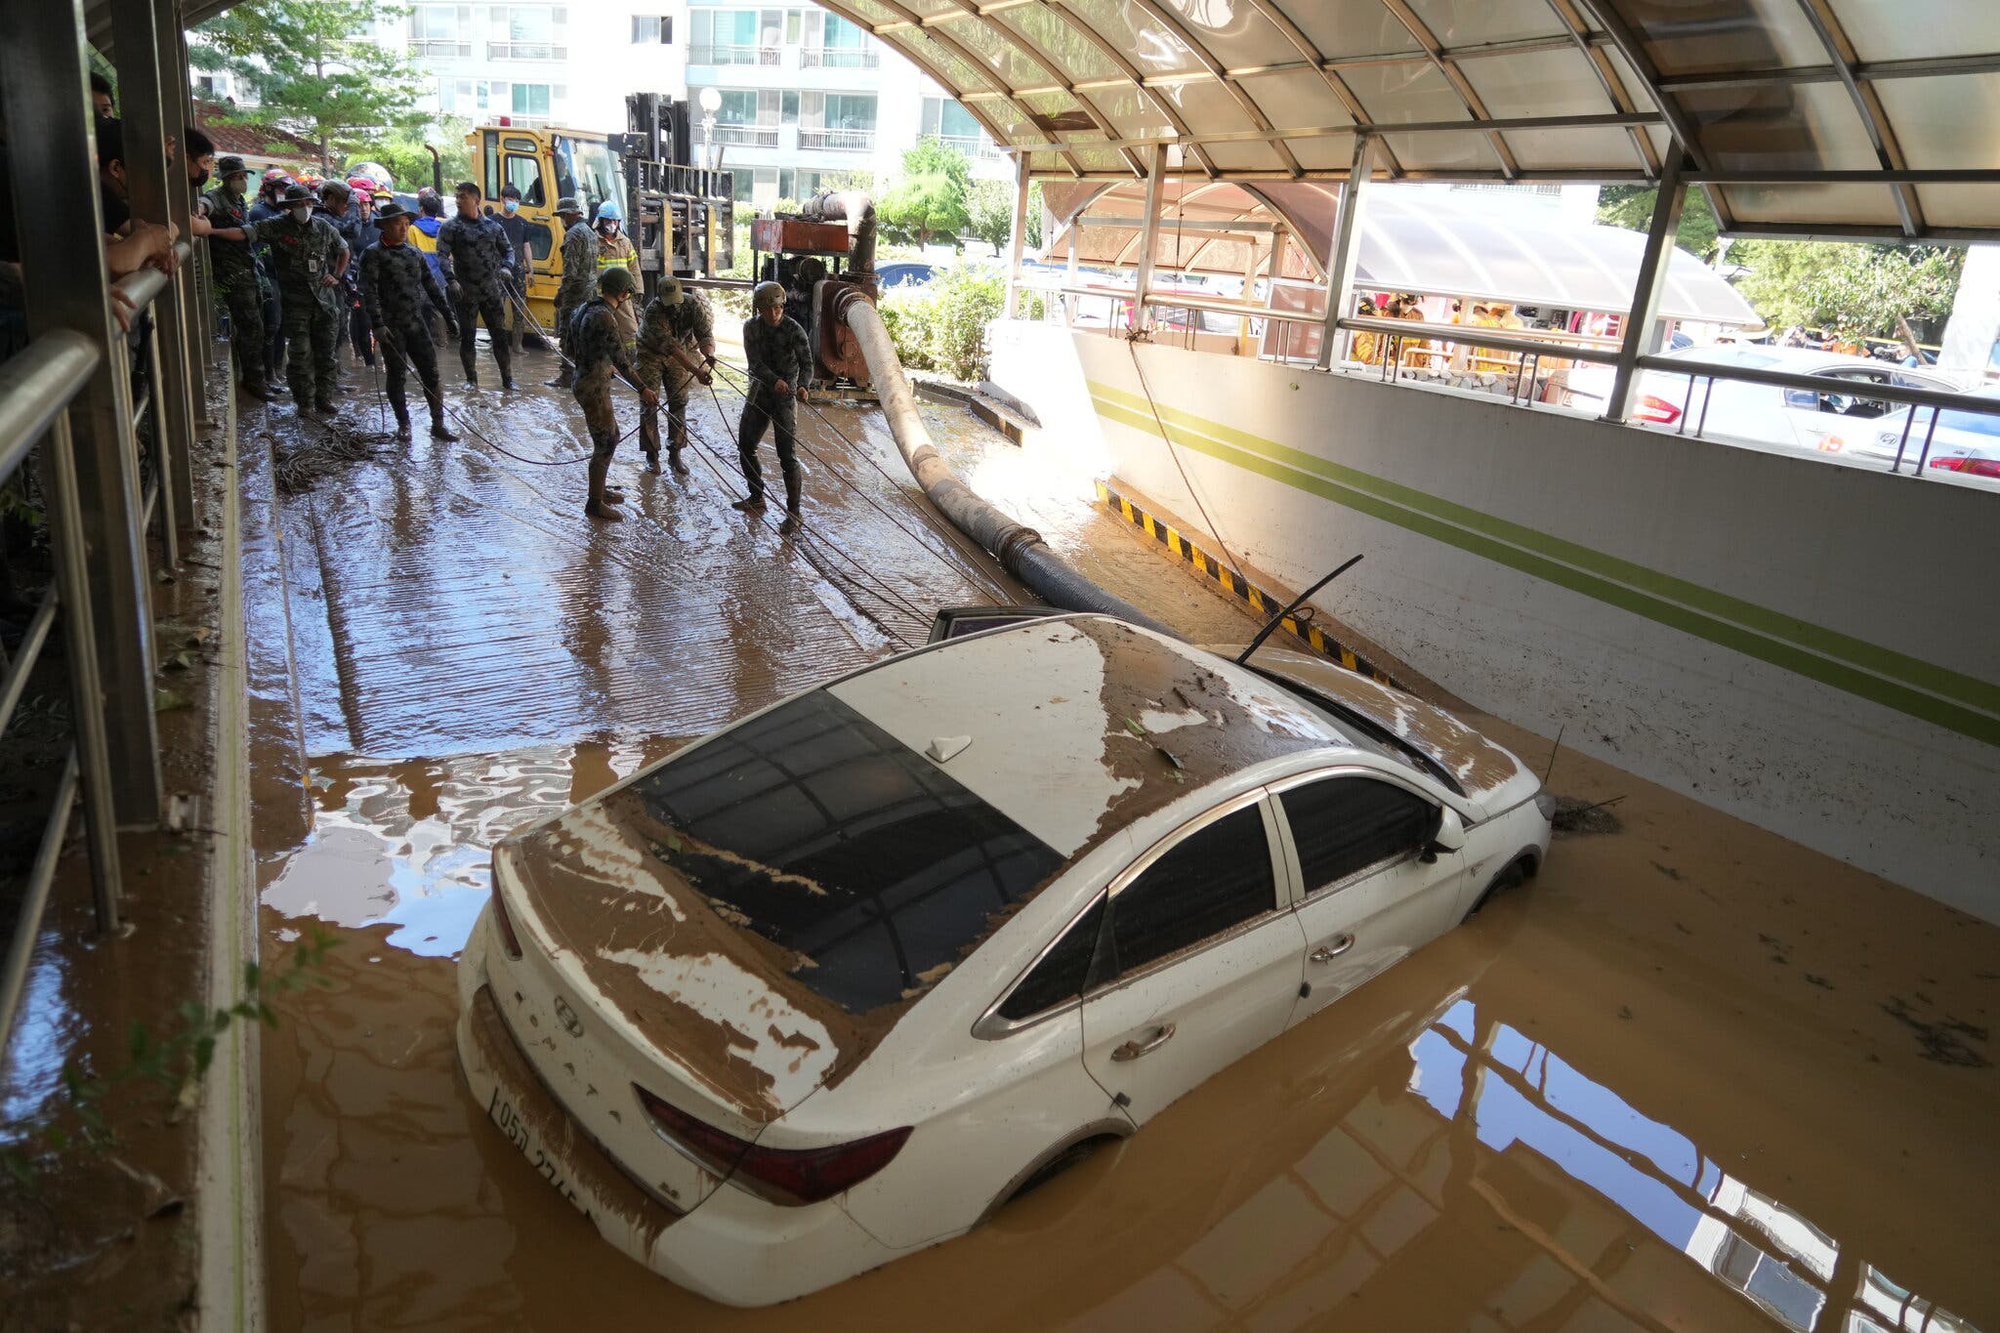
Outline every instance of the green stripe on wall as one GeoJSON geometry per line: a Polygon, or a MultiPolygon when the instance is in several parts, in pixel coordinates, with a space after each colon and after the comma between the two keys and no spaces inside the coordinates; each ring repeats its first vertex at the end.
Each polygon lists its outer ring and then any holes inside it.
{"type": "MultiPolygon", "coordinates": [[[[1999,686],[1845,635],[1253,435],[1162,405],[1158,416],[1173,427],[1172,442],[1647,618],[1987,743],[2000,746],[1999,686]]],[[[1089,385],[1100,417],[1157,437],[1161,434],[1145,398],[1093,381],[1089,385]]]]}

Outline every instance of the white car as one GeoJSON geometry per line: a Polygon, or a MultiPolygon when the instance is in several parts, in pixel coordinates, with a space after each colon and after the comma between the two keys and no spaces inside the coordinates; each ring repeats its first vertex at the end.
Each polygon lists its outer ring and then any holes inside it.
{"type": "MultiPolygon", "coordinates": [[[[1665,353],[1667,359],[1691,363],[1688,374],[1649,369],[1641,372],[1633,402],[1631,421],[1722,442],[1740,442],[1856,459],[1887,468],[1895,454],[1894,436],[1883,453],[1881,422],[1898,411],[1895,404],[1865,396],[1869,384],[1952,392],[1958,387],[1932,370],[1908,369],[1874,359],[1803,349],[1742,345],[1715,345],[1665,353]],[[1705,375],[1700,365],[1762,369],[1824,378],[1828,384],[1822,390],[1790,389],[1705,375]]],[[[1613,371],[1608,367],[1581,367],[1570,372],[1568,390],[1572,405],[1599,408],[1608,394],[1613,371]]]]}
{"type": "Polygon", "coordinates": [[[1903,409],[1877,423],[1880,429],[1873,448],[1899,470],[1933,476],[1946,472],[1987,482],[2000,482],[2000,388],[1979,391],[1975,396],[1992,402],[1992,412],[1949,409],[1938,412],[1933,426],[1931,409],[1903,409]]]}
{"type": "Polygon", "coordinates": [[[1246,666],[1105,616],[1069,615],[1009,624],[897,656],[749,716],[595,798],[505,840],[493,853],[494,894],[462,956],[457,1044],[471,1092],[502,1133],[621,1250],[677,1283],[730,1305],[761,1305],[799,1296],[961,1233],[1103,1141],[1129,1135],[1189,1090],[1421,947],[1540,864],[1550,839],[1549,804],[1530,769],[1444,712],[1317,658],[1264,649],[1246,666]]]}

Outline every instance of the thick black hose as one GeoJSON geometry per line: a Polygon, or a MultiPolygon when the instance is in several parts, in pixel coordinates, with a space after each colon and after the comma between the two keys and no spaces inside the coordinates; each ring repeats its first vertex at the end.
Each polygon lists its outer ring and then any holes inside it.
{"type": "Polygon", "coordinates": [[[1055,608],[1112,615],[1177,638],[1175,632],[1089,580],[1050,549],[1040,533],[1008,517],[957,478],[934,447],[922,423],[913,394],[879,314],[871,303],[859,299],[847,302],[843,314],[865,358],[899,451],[928,498],[952,524],[992,554],[1009,573],[1055,608]]]}

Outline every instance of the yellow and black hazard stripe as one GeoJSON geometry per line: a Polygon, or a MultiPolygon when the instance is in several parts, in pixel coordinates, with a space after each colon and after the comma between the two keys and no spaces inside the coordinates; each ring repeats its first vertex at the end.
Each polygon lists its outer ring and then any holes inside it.
{"type": "MultiPolygon", "coordinates": [[[[1246,581],[1169,524],[1153,516],[1100,480],[1095,484],[1102,503],[1141,530],[1186,564],[1240,599],[1255,612],[1267,616],[1286,605],[1291,598],[1279,596],[1246,581]]],[[[1363,674],[1391,687],[1402,688],[1389,674],[1324,632],[1308,615],[1302,624],[1298,616],[1288,614],[1281,623],[1285,629],[1318,653],[1349,670],[1363,674]]]]}

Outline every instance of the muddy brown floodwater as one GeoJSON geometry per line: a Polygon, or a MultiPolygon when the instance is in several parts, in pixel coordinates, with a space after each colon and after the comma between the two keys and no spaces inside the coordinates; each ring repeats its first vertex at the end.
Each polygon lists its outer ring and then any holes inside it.
{"type": "MultiPolygon", "coordinates": [[[[470,1102],[454,1064],[454,957],[486,895],[488,848],[509,830],[599,790],[727,719],[919,637],[914,609],[985,599],[1005,582],[934,529],[908,492],[822,434],[810,492],[817,531],[869,556],[881,597],[730,514],[719,477],[636,483],[638,518],[607,535],[581,523],[581,479],[463,446],[357,466],[338,483],[278,503],[258,477],[262,437],[244,433],[259,853],[267,956],[314,927],[337,938],[320,987],[289,994],[264,1041],[266,1244],[272,1323],[280,1329],[708,1328],[1449,1329],[2000,1329],[1994,1210],[2000,1091],[1989,1034],[2000,975],[2000,931],[1594,761],[1562,751],[1549,786],[1586,803],[1615,798],[1616,832],[1559,837],[1542,877],[1184,1098],[1134,1136],[1015,1203],[977,1231],[781,1308],[735,1311],[690,1296],[612,1251],[470,1102]]],[[[1161,584],[1152,609],[1209,638],[1241,617],[1137,541],[1105,559],[1161,584]]],[[[575,450],[560,400],[528,396],[508,447],[555,458],[575,450]]],[[[1036,518],[1073,511],[1069,539],[1098,531],[1076,496],[1056,495],[1036,518]]],[[[1474,719],[1539,765],[1548,742],[1474,719]]],[[[879,420],[843,412],[843,429],[879,451],[879,420]]],[[[282,446],[296,428],[275,408],[270,432],[282,446]]],[[[979,432],[926,409],[937,430],[979,432]]]]}

